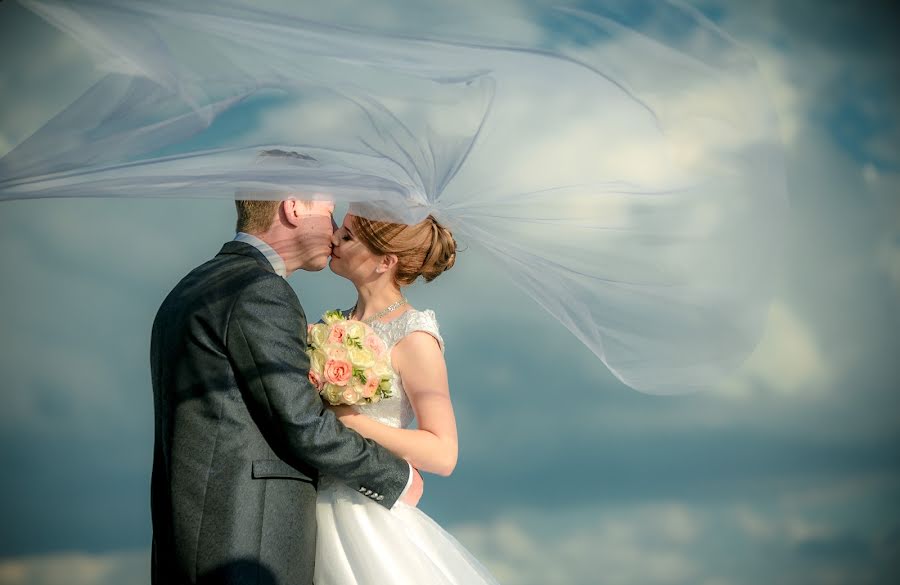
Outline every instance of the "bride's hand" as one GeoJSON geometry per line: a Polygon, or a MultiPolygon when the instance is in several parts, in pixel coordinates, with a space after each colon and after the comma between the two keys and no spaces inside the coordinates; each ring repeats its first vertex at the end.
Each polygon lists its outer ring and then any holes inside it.
{"type": "Polygon", "coordinates": [[[347,405],[328,405],[328,408],[332,410],[337,417],[347,426],[351,426],[349,423],[354,417],[359,415],[355,409],[347,405]]]}

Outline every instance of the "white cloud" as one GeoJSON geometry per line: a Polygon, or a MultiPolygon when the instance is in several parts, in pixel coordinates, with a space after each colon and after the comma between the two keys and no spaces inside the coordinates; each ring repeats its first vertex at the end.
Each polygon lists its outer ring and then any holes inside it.
{"type": "MultiPolygon", "coordinates": [[[[870,482],[835,494],[828,485],[794,486],[757,500],[685,503],[678,501],[622,501],[579,507],[498,508],[495,516],[445,527],[505,585],[619,585],[750,585],[774,580],[789,585],[807,583],[809,574],[831,574],[843,577],[835,583],[848,583],[849,566],[825,557],[807,556],[802,549],[808,545],[838,546],[857,535],[861,546],[843,551],[844,561],[869,563],[861,583],[878,583],[877,575],[891,559],[872,556],[866,547],[875,546],[880,535],[896,528],[879,508],[896,493],[897,479],[870,482]],[[883,517],[874,527],[863,518],[871,514],[883,517]],[[828,493],[822,497],[809,498],[809,490],[828,493]]],[[[149,550],[143,549],[96,554],[73,552],[0,559],[0,585],[129,585],[148,581],[149,550]]],[[[564,485],[554,497],[565,497],[564,485]]]]}
{"type": "Polygon", "coordinates": [[[694,581],[699,576],[699,569],[687,548],[694,543],[701,529],[699,520],[689,508],[676,504],[652,504],[627,509],[581,510],[550,515],[532,511],[504,514],[485,523],[473,523],[452,527],[453,534],[480,559],[503,585],[568,585],[602,583],[610,585],[641,584],[674,584],[694,581]]]}
{"type": "Polygon", "coordinates": [[[114,552],[102,554],[74,553],[60,553],[13,558],[0,559],[0,585],[58,585],[62,583],[69,585],[146,585],[150,579],[150,550],[145,550],[114,552]]]}
{"type": "Polygon", "coordinates": [[[768,91],[768,96],[772,101],[778,116],[778,120],[782,138],[786,145],[790,146],[794,144],[799,131],[810,122],[807,120],[808,108],[807,98],[813,95],[799,86],[795,77],[791,75],[792,60],[766,43],[758,42],[750,44],[750,48],[757,62],[759,70],[764,82],[764,89],[768,91]]]}
{"type": "Polygon", "coordinates": [[[743,533],[755,539],[764,540],[772,538],[776,532],[776,528],[774,524],[771,520],[750,507],[745,505],[738,505],[734,511],[735,521],[743,533]]]}
{"type": "Polygon", "coordinates": [[[896,482],[881,481],[852,492],[846,492],[838,499],[798,502],[795,487],[785,489],[780,495],[790,497],[747,501],[684,504],[677,502],[618,503],[614,505],[550,510],[528,509],[504,510],[492,519],[453,526],[450,531],[506,585],[595,585],[667,584],[742,585],[776,581],[787,584],[808,583],[810,574],[835,575],[835,583],[851,583],[852,567],[866,565],[859,583],[880,583],[878,576],[892,563],[889,555],[871,556],[880,536],[896,529],[888,517],[874,529],[860,517],[877,512],[896,490],[896,482]],[[804,552],[820,546],[833,547],[839,558],[804,552]]]}
{"type": "Polygon", "coordinates": [[[723,385],[722,389],[727,394],[738,397],[748,397],[757,386],[770,391],[791,394],[803,392],[821,393],[827,388],[832,372],[828,361],[823,354],[815,334],[797,315],[784,300],[780,299],[772,304],[763,336],[757,348],[741,368],[737,375],[723,385]]]}
{"type": "Polygon", "coordinates": [[[872,50],[874,46],[884,46],[886,28],[870,20],[884,15],[886,5],[873,5],[873,10],[858,9],[854,4],[835,2],[822,3],[809,0],[788,3],[769,0],[747,3],[722,0],[715,2],[723,15],[721,26],[739,37],[752,51],[769,86],[780,115],[785,139],[790,146],[804,127],[819,124],[833,115],[836,107],[854,109],[872,125],[874,132],[856,145],[876,159],[896,165],[900,159],[900,119],[893,104],[896,98],[896,87],[890,80],[896,76],[896,65],[889,51],[872,50]],[[829,37],[839,30],[842,38],[836,43],[829,37]],[[865,38],[869,34],[881,36],[877,38],[865,38]]]}
{"type": "Polygon", "coordinates": [[[830,537],[835,534],[835,526],[829,522],[819,519],[802,516],[797,510],[786,511],[780,514],[773,514],[771,510],[764,511],[745,505],[737,505],[732,512],[735,523],[745,535],[756,541],[763,542],[776,543],[780,546],[788,546],[830,537]]]}

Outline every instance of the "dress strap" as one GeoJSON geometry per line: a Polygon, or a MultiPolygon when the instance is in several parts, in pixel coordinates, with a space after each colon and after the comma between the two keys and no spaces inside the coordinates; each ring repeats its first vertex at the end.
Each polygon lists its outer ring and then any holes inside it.
{"type": "Polygon", "coordinates": [[[400,341],[404,337],[416,331],[422,331],[428,333],[436,339],[443,354],[444,351],[444,342],[442,336],[440,335],[438,323],[435,314],[432,310],[426,310],[422,311],[414,310],[406,313],[400,318],[405,320],[405,326],[401,336],[397,339],[395,343],[400,341]]]}

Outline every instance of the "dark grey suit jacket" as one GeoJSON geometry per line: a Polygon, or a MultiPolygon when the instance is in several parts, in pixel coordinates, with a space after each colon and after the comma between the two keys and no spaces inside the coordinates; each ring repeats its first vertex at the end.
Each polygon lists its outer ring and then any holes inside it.
{"type": "Polygon", "coordinates": [[[343,426],[324,406],[307,377],[306,318],[292,287],[275,273],[267,259],[253,245],[229,241],[215,258],[193,270],[173,289],[160,308],[153,325],[151,359],[155,412],[155,444],[151,491],[153,531],[152,575],[154,584],[210,583],[295,585],[312,583],[315,553],[315,492],[319,473],[331,474],[372,497],[383,496],[378,502],[391,508],[408,482],[409,464],[343,426]]]}

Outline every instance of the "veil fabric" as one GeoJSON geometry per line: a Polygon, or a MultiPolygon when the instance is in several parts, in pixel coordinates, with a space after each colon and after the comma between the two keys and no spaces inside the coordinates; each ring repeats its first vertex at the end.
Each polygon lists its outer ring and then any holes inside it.
{"type": "MultiPolygon", "coordinates": [[[[24,6],[77,39],[93,56],[104,77],[0,160],[0,201],[44,197],[188,197],[281,199],[291,197],[352,202],[354,214],[414,224],[432,214],[464,242],[493,258],[512,280],[586,344],[625,384],[648,393],[679,393],[713,385],[743,361],[758,343],[771,295],[787,206],[778,127],[751,54],[693,9],[678,2],[605,0],[585,10],[564,2],[551,6],[523,2],[513,16],[490,11],[444,19],[378,20],[351,13],[316,14],[318,3],[300,2],[265,8],[253,1],[20,0],[24,6]]],[[[453,2],[425,3],[452,13],[453,2]]],[[[377,11],[378,2],[359,5],[377,11]]]]}

